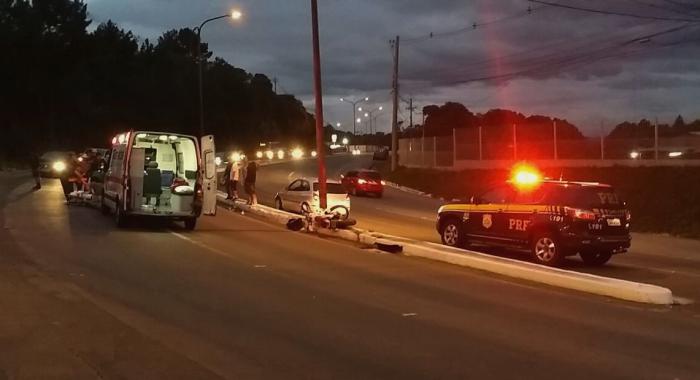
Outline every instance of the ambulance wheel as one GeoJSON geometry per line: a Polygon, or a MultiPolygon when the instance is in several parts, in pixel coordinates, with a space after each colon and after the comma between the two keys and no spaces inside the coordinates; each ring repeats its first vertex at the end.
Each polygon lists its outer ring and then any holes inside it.
{"type": "Polygon", "coordinates": [[[539,231],[534,233],[531,243],[531,250],[533,258],[537,263],[549,266],[559,266],[565,257],[559,244],[558,239],[555,234],[549,231],[539,231]]]}
{"type": "Polygon", "coordinates": [[[116,204],[116,208],[114,212],[115,220],[115,222],[118,228],[123,228],[127,226],[128,222],[128,219],[126,214],[125,216],[121,203],[117,200],[116,204]]]}
{"type": "Polygon", "coordinates": [[[102,192],[100,206],[101,213],[104,215],[109,215],[110,211],[109,207],[105,204],[104,198],[104,192],[102,192]]]}
{"type": "Polygon", "coordinates": [[[184,220],[185,229],[191,231],[195,229],[197,221],[197,218],[193,217],[184,220]]]}
{"type": "Polygon", "coordinates": [[[441,231],[440,231],[442,243],[445,245],[453,247],[462,247],[465,245],[465,241],[462,230],[460,222],[455,218],[449,218],[441,223],[441,231]]]}
{"type": "Polygon", "coordinates": [[[612,252],[608,251],[584,251],[579,253],[582,260],[586,265],[593,266],[601,266],[608,262],[612,256],[612,252]]]}

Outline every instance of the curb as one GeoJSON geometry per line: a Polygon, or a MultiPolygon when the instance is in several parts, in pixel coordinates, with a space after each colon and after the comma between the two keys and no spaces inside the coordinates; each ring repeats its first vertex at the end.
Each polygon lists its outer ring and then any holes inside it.
{"type": "Polygon", "coordinates": [[[673,296],[670,289],[654,285],[576,272],[557,268],[545,267],[537,264],[483,254],[478,252],[453,249],[433,243],[420,244],[410,243],[404,245],[404,254],[408,256],[415,256],[472,268],[511,277],[578,291],[621,299],[629,301],[661,305],[669,305],[674,303],[673,296]]]}
{"type": "MultiPolygon", "coordinates": [[[[317,227],[314,231],[321,236],[338,238],[378,248],[393,253],[402,253],[406,256],[413,256],[489,272],[505,276],[563,288],[635,302],[662,305],[670,305],[675,303],[670,289],[654,285],[547,267],[532,263],[485,254],[473,251],[457,249],[433,243],[420,241],[368,231],[356,228],[332,230],[317,227]]],[[[216,195],[218,203],[237,208],[263,217],[279,224],[286,224],[291,219],[303,218],[299,215],[261,205],[253,207],[241,202],[234,202],[225,199],[225,194],[220,193],[216,195]]]]}

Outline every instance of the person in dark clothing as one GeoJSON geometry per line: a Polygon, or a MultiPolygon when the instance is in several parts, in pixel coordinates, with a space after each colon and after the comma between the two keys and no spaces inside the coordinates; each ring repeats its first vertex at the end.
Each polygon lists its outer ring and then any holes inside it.
{"type": "Polygon", "coordinates": [[[69,201],[69,195],[74,189],[74,181],[70,180],[75,177],[76,163],[77,161],[74,153],[70,153],[67,158],[65,164],[65,169],[60,175],[60,183],[61,183],[66,201],[69,201]]]}
{"type": "Polygon", "coordinates": [[[257,174],[257,165],[256,161],[252,160],[248,164],[246,168],[246,173],[244,185],[244,189],[249,196],[249,201],[247,202],[251,205],[257,205],[257,199],[255,186],[257,174]]]}
{"type": "Polygon", "coordinates": [[[41,187],[40,175],[39,171],[40,161],[39,156],[34,152],[32,152],[29,159],[29,163],[32,175],[33,176],[35,181],[35,185],[32,190],[39,190],[41,187]]]}

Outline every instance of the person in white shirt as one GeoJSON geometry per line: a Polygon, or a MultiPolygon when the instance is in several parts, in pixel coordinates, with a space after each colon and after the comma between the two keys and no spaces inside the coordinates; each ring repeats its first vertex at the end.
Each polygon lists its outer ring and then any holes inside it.
{"type": "Polygon", "coordinates": [[[229,178],[228,184],[229,184],[227,191],[228,195],[228,199],[234,200],[238,198],[238,194],[237,187],[240,176],[240,162],[237,160],[231,164],[230,170],[228,174],[229,178]]]}

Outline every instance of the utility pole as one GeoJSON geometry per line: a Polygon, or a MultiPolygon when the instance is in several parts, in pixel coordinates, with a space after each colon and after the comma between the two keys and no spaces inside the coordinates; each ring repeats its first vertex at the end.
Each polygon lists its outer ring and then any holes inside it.
{"type": "Polygon", "coordinates": [[[277,93],[277,84],[278,80],[277,77],[273,77],[273,90],[276,95],[277,93]]]}
{"type": "Polygon", "coordinates": [[[409,105],[407,108],[408,111],[409,109],[409,127],[413,127],[413,111],[417,108],[413,106],[413,100],[412,98],[413,97],[409,98],[409,105]]]}
{"type": "Polygon", "coordinates": [[[557,126],[556,121],[553,121],[553,146],[554,160],[558,160],[558,155],[557,136],[557,126]]]}
{"type": "Polygon", "coordinates": [[[400,37],[397,35],[395,40],[392,42],[394,50],[394,60],[392,88],[393,88],[393,100],[392,123],[392,148],[391,167],[391,171],[396,171],[398,164],[398,106],[399,92],[398,94],[399,87],[398,83],[399,61],[399,47],[400,37]]]}
{"type": "Polygon", "coordinates": [[[514,124],[512,125],[513,131],[512,133],[513,137],[513,160],[517,160],[517,145],[516,128],[516,124],[514,124]]]}
{"type": "Polygon", "coordinates": [[[323,105],[322,96],[321,73],[318,20],[317,0],[311,0],[312,24],[313,65],[314,90],[315,98],[316,147],[318,166],[319,200],[321,210],[327,209],[327,191],[326,180],[325,151],[323,139],[324,135],[323,126],[323,105]]]}
{"type": "Polygon", "coordinates": [[[655,118],[654,129],[654,159],[657,160],[659,159],[659,137],[658,122],[658,118],[655,118]]]}
{"type": "Polygon", "coordinates": [[[601,160],[604,160],[605,156],[604,139],[604,125],[603,121],[601,121],[600,126],[600,148],[601,160]]]}

